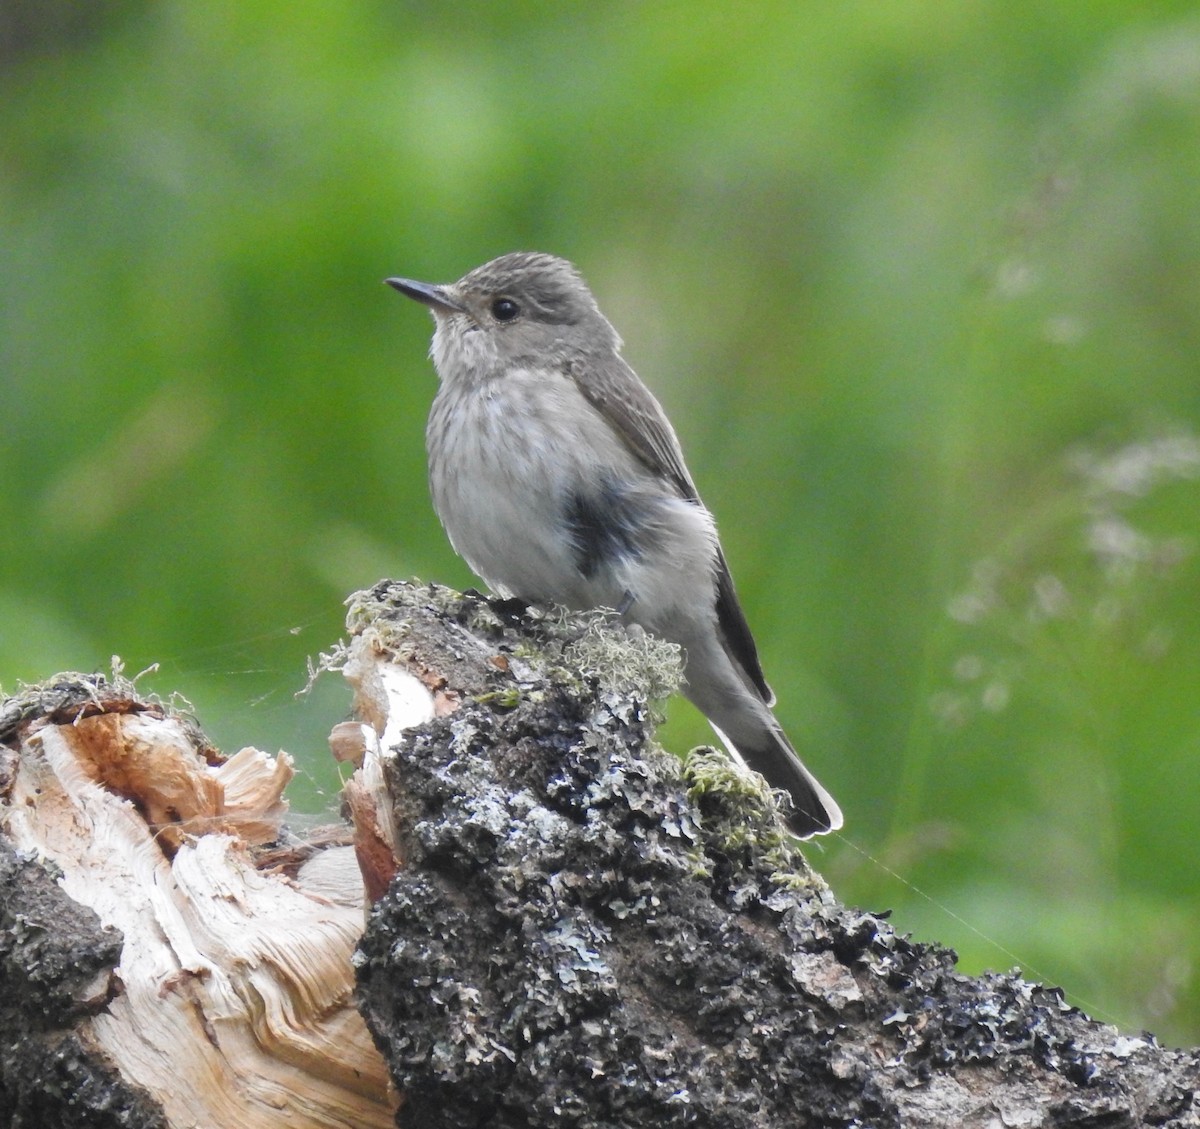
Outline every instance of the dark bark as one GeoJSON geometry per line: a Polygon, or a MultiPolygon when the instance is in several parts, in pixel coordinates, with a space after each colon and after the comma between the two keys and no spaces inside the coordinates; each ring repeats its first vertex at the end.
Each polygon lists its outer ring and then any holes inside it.
{"type": "Polygon", "coordinates": [[[423,680],[458,699],[458,710],[409,732],[387,769],[404,865],[372,913],[360,950],[364,1014],[407,1097],[400,1124],[438,1127],[813,1126],[1188,1126],[1200,1124],[1194,1099],[1200,1075],[1195,1054],[1163,1050],[1151,1037],[1125,1038],[1064,1003],[1061,993],[1012,975],[960,976],[948,949],[911,942],[878,917],[840,906],[781,831],[770,799],[726,768],[719,754],[693,755],[687,766],[648,747],[644,680],[636,669],[589,657],[590,620],[547,623],[469,593],[458,600],[441,590],[382,585],[359,599],[350,619],[423,680]]]}

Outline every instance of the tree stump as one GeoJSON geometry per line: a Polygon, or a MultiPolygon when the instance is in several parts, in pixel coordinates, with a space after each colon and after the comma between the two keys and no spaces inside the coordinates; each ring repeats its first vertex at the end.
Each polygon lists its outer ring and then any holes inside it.
{"type": "Polygon", "coordinates": [[[651,704],[678,683],[673,649],[604,616],[535,615],[519,605],[433,587],[386,582],[351,599],[349,642],[323,660],[354,685],[356,721],[336,726],[331,747],[355,770],[344,791],[345,824],[299,837],[283,824],[290,759],[248,749],[223,757],[192,721],[118,677],[64,675],[0,704],[0,1125],[76,1126],[722,1127],[813,1126],[1200,1126],[1198,1059],[1091,1021],[1052,990],[1012,974],[962,977],[949,950],[910,942],[879,917],[841,906],[783,829],[772,794],[716,751],[695,751],[684,764],[653,744],[651,704]]]}

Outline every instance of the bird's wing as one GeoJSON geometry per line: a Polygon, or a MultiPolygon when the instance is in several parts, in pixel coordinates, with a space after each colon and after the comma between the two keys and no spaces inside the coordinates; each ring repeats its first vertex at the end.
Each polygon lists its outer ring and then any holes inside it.
{"type": "Polygon", "coordinates": [[[766,680],[751,631],[737,596],[732,577],[721,548],[718,543],[717,580],[717,597],[716,606],[718,621],[727,644],[727,649],[741,667],[764,703],[771,708],[775,705],[775,694],[766,680]]]}
{"type": "MultiPolygon", "coordinates": [[[[683,458],[682,450],[674,431],[661,406],[632,369],[618,354],[605,359],[589,358],[586,366],[570,366],[569,371],[583,395],[602,415],[632,451],[651,471],[668,479],[682,498],[699,505],[703,505],[683,458]]],[[[716,612],[727,650],[765,703],[773,706],[774,695],[764,676],[754,640],[737,596],[732,577],[719,543],[716,564],[716,612]]]]}
{"type": "Polygon", "coordinates": [[[602,359],[589,357],[586,363],[568,366],[570,373],[582,394],[605,418],[636,456],[653,472],[668,478],[681,496],[690,501],[700,503],[698,492],[684,463],[679,442],[661,406],[632,369],[618,354],[602,359]]]}

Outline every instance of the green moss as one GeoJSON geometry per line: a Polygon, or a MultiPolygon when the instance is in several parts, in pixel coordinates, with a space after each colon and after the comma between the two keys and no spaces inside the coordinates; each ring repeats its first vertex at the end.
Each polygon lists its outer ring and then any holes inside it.
{"type": "Polygon", "coordinates": [[[521,690],[517,687],[510,687],[504,689],[476,696],[473,700],[482,705],[492,705],[502,709],[513,709],[518,706],[522,698],[521,690]]]}
{"type": "Polygon", "coordinates": [[[767,877],[773,884],[795,889],[826,885],[809,867],[798,845],[799,841],[788,833],[780,817],[775,795],[763,777],[736,763],[726,754],[710,747],[702,746],[690,752],[684,762],[683,771],[689,797],[702,813],[702,826],[712,849],[740,860],[751,870],[767,877]]]}

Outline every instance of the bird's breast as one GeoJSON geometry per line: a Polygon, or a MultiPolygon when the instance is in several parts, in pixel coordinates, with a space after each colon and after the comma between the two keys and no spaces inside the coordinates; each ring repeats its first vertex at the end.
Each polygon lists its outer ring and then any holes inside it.
{"type": "Polygon", "coordinates": [[[682,503],[633,454],[569,376],[557,372],[522,369],[472,389],[444,382],[434,403],[427,431],[431,491],[436,509],[455,549],[493,588],[531,600],[575,607],[618,606],[624,599],[630,571],[662,542],[664,523],[682,503]]]}

